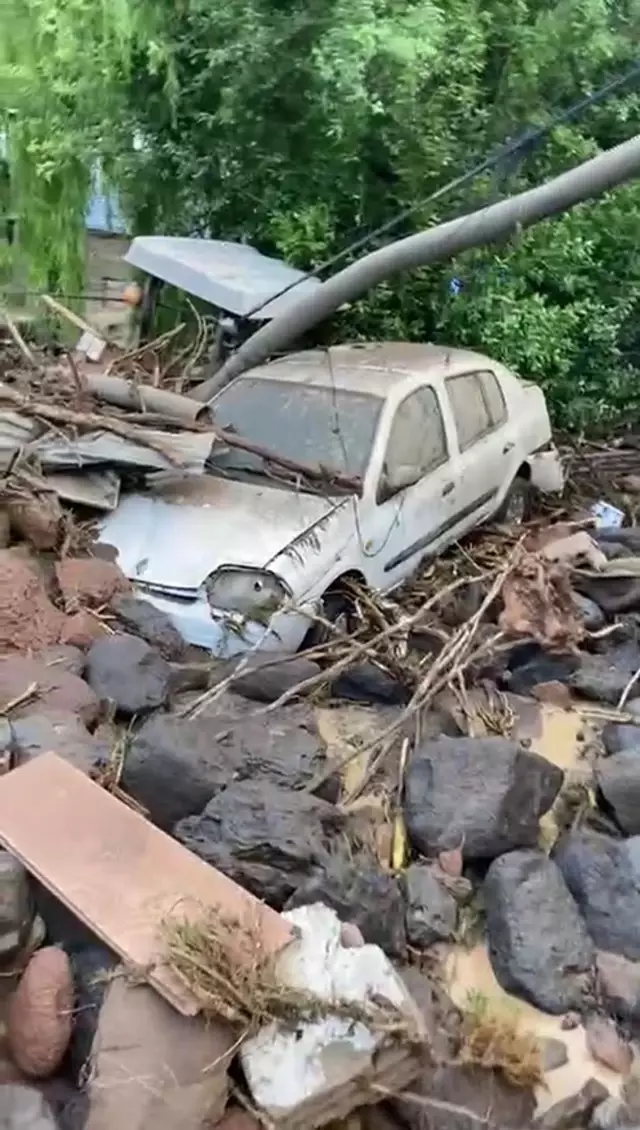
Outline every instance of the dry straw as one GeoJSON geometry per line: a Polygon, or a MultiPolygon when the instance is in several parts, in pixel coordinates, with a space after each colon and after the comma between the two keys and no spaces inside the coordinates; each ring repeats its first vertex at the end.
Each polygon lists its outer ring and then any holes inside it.
{"type": "Polygon", "coordinates": [[[195,921],[172,918],[163,924],[163,936],[167,962],[200,1002],[204,1014],[222,1018],[241,1028],[247,1035],[272,1022],[293,1026],[331,1016],[365,1024],[390,1040],[413,1044],[424,1044],[424,1036],[410,1018],[385,999],[363,1003],[336,999],[328,1001],[308,991],[286,985],[278,974],[278,957],[265,952],[262,942],[262,931],[259,917],[242,921],[224,918],[217,912],[212,912],[195,921]]]}

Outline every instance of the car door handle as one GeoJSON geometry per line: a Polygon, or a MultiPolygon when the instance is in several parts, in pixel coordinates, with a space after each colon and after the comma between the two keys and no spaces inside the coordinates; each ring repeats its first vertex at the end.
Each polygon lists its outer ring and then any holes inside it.
{"type": "Polygon", "coordinates": [[[454,482],[448,482],[444,487],[442,491],[442,497],[449,495],[453,491],[455,486],[454,482]]]}
{"type": "Polygon", "coordinates": [[[507,454],[512,451],[515,445],[513,442],[508,442],[503,448],[503,454],[507,454]]]}

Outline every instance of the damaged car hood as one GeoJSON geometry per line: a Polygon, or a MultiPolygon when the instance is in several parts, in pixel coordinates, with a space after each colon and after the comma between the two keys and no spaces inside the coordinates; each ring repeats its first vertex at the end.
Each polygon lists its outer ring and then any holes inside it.
{"type": "Polygon", "coordinates": [[[298,537],[332,512],[341,501],[269,486],[206,476],[155,487],[150,493],[129,495],[103,523],[100,530],[100,544],[117,549],[117,562],[127,577],[142,584],[193,591],[199,588],[207,576],[223,565],[264,567],[298,537]]]}

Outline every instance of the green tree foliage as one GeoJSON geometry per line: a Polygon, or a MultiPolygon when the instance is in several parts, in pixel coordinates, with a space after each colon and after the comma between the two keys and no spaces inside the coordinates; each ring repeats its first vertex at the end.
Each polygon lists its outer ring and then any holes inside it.
{"type": "MultiPolygon", "coordinates": [[[[8,121],[14,198],[35,282],[74,287],[82,271],[82,220],[92,167],[97,157],[121,192],[133,231],[204,234],[247,240],[304,268],[315,267],[358,237],[418,202],[509,138],[550,120],[552,115],[631,66],[640,36],[640,0],[228,0],[223,6],[207,0],[4,0],[0,68],[0,105],[8,121]]],[[[383,286],[335,320],[334,335],[445,340],[484,349],[545,384],[560,425],[605,427],[636,414],[640,405],[640,185],[633,184],[502,246],[470,252],[455,262],[383,286]],[[454,274],[464,285],[456,296],[448,288],[454,274]]],[[[639,87],[630,88],[561,126],[521,160],[502,161],[492,173],[432,207],[425,204],[395,230],[399,236],[535,183],[636,132],[640,118],[639,87]]]]}

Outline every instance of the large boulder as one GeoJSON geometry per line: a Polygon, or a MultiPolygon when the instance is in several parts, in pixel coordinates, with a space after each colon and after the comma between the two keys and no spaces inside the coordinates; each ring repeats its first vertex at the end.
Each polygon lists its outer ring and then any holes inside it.
{"type": "Polygon", "coordinates": [[[400,956],[406,951],[405,918],[405,905],[400,884],[395,877],[381,870],[376,861],[368,858],[351,858],[340,853],[331,853],[321,870],[298,887],[286,904],[287,910],[320,902],[334,910],[343,922],[351,923],[358,927],[365,942],[378,945],[390,956],[400,956]]]}
{"type": "MultiPolygon", "coordinates": [[[[40,714],[47,714],[51,711],[78,715],[87,727],[96,723],[100,714],[100,702],[91,688],[78,676],[64,669],[63,665],[15,655],[0,659],[0,703],[4,704],[20,696],[33,684],[37,689],[37,709],[40,714]]],[[[32,713],[35,705],[32,701],[26,701],[23,705],[12,711],[12,719],[32,713]]]]}
{"type": "Polygon", "coordinates": [[[111,602],[111,608],[126,630],[140,637],[157,649],[165,659],[178,661],[182,659],[186,650],[186,642],[167,614],[158,609],[148,601],[126,594],[117,595],[111,602]]]}
{"type": "Polygon", "coordinates": [[[87,655],[86,680],[100,700],[113,705],[117,713],[126,717],[145,714],[166,704],[170,695],[172,672],[169,663],[147,643],[137,637],[122,633],[108,636],[95,642],[87,655]]]}
{"type": "Polygon", "coordinates": [[[506,991],[522,997],[547,1012],[558,1014],[579,1006],[584,986],[584,978],[594,959],[594,949],[582,919],[557,866],[539,850],[522,850],[505,854],[490,865],[484,886],[489,952],[492,966],[499,982],[506,991]]]}
{"type": "Polygon", "coordinates": [[[201,812],[213,795],[232,781],[238,766],[232,750],[217,740],[210,721],[197,719],[192,721],[183,720],[171,715],[157,714],[147,719],[132,739],[124,762],[121,783],[125,791],[145,807],[152,822],[165,831],[170,831],[179,820],[201,812]]]}
{"type": "Polygon", "coordinates": [[[290,790],[264,780],[234,782],[213,797],[199,816],[188,817],[177,823],[173,833],[177,840],[259,898],[280,910],[296,889],[325,861],[331,837],[342,824],[340,813],[330,804],[303,792],[290,790]]]}
{"type": "Polygon", "coordinates": [[[618,825],[626,835],[632,836],[640,833],[640,751],[629,750],[601,760],[596,767],[595,775],[596,781],[605,802],[613,814],[618,825]]]}
{"type": "Polygon", "coordinates": [[[640,960],[640,954],[640,836],[623,841],[590,831],[573,831],[561,838],[553,853],[553,858],[560,869],[567,885],[582,914],[590,934],[598,948],[625,956],[631,960],[640,960]]]}
{"type": "MultiPolygon", "coordinates": [[[[267,779],[286,788],[296,789],[305,786],[326,767],[324,747],[317,733],[311,712],[301,704],[282,708],[266,727],[264,718],[242,713],[199,717],[188,721],[165,714],[154,715],[145,722],[132,740],[125,762],[122,778],[123,787],[146,808],[153,822],[168,832],[178,820],[200,813],[211,798],[234,779],[267,779]]],[[[336,800],[339,789],[339,778],[335,773],[325,785],[322,794],[325,799],[336,800]]]]}
{"type": "Polygon", "coordinates": [[[405,781],[404,814],[410,838],[415,849],[424,856],[431,856],[449,848],[462,846],[466,859],[491,859],[514,848],[533,846],[537,842],[540,818],[551,806],[563,783],[564,773],[546,759],[528,751],[515,742],[499,738],[441,738],[423,743],[414,753],[408,767],[405,781]]]}

